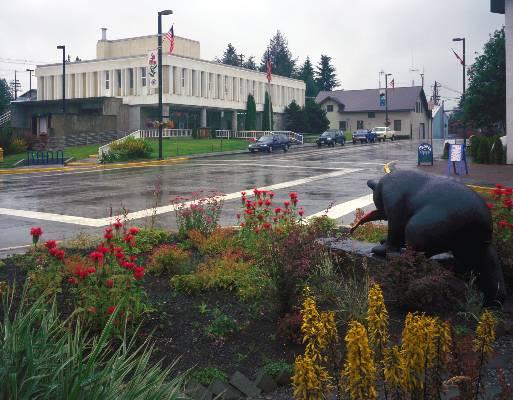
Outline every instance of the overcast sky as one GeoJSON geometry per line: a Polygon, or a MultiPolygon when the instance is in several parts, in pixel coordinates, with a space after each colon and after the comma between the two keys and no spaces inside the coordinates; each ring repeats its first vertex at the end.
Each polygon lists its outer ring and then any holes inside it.
{"type": "MultiPolygon", "coordinates": [[[[476,52],[480,52],[492,32],[504,25],[504,16],[489,13],[489,0],[325,0],[321,2],[298,0],[265,0],[255,1],[233,0],[184,0],[177,2],[158,0],[137,1],[129,0],[2,0],[0,7],[0,78],[13,79],[16,68],[23,90],[28,90],[28,74],[25,70],[36,63],[59,62],[61,53],[55,47],[64,43],[73,60],[77,56],[83,59],[95,58],[95,48],[102,27],[108,27],[108,39],[114,39],[146,35],[156,33],[157,10],[172,9],[175,15],[164,17],[163,29],[167,30],[173,22],[176,35],[200,41],[202,58],[211,59],[222,54],[229,41],[245,56],[253,55],[259,60],[271,37],[277,30],[282,31],[288,40],[290,49],[301,64],[308,55],[316,65],[322,53],[332,57],[342,89],[360,89],[377,87],[379,70],[384,70],[393,74],[397,86],[411,85],[413,78],[418,85],[421,80],[417,72],[410,72],[411,68],[425,71],[425,89],[429,98],[435,79],[447,88],[461,91],[461,67],[451,51],[451,46],[461,54],[461,43],[452,43],[452,37],[463,36],[467,38],[467,63],[470,64],[476,52]]],[[[445,88],[440,92],[445,99],[456,98],[459,94],[445,88]]]]}

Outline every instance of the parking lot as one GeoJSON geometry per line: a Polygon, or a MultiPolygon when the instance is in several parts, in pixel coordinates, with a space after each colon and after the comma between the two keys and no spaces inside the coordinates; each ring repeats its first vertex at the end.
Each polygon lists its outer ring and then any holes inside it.
{"type": "Polygon", "coordinates": [[[32,225],[41,226],[45,233],[43,238],[61,240],[70,238],[80,232],[98,233],[113,220],[110,216],[124,214],[137,225],[150,224],[152,214],[157,216],[158,225],[168,228],[175,227],[174,210],[169,201],[177,196],[187,196],[196,191],[218,191],[226,195],[220,223],[226,226],[236,224],[236,215],[240,205],[240,192],[258,187],[272,189],[276,194],[276,201],[284,201],[291,190],[297,192],[306,217],[326,212],[341,223],[350,223],[354,218],[353,213],[355,208],[368,207],[372,201],[366,180],[382,176],[384,163],[397,160],[399,168],[409,168],[416,165],[416,143],[407,140],[357,146],[349,145],[332,148],[303,146],[293,146],[288,153],[247,153],[186,160],[180,163],[143,168],[43,173],[24,175],[5,175],[0,177],[0,255],[21,249],[30,244],[29,230],[32,225]],[[160,189],[160,197],[154,194],[156,188],[160,189]]]}

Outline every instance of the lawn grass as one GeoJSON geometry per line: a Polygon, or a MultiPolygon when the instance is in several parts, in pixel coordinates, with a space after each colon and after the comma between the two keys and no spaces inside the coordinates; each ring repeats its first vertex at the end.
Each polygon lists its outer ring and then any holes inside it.
{"type": "MultiPolygon", "coordinates": [[[[204,139],[182,138],[167,138],[163,140],[163,158],[196,154],[224,151],[239,150],[247,149],[249,141],[241,139],[204,139]]],[[[91,145],[75,146],[64,149],[64,155],[65,159],[73,157],[77,160],[88,158],[90,155],[97,154],[99,145],[91,145]]],[[[4,156],[4,161],[0,163],[0,168],[12,168],[14,163],[22,159],[26,158],[26,152],[4,156]]],[[[152,149],[151,159],[158,159],[158,140],[154,139],[149,139],[152,149]]]]}

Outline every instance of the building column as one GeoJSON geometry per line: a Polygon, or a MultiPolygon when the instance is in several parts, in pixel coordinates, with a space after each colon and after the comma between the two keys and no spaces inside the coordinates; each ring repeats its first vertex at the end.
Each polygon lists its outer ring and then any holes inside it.
{"type": "Polygon", "coordinates": [[[207,110],[206,108],[202,108],[200,112],[200,127],[203,128],[207,127],[207,110]]]}
{"type": "Polygon", "coordinates": [[[232,130],[236,131],[238,130],[237,125],[237,110],[233,110],[232,113],[232,130]]]}
{"type": "Polygon", "coordinates": [[[173,94],[174,92],[174,78],[173,69],[174,69],[172,65],[169,65],[168,75],[169,85],[169,94],[173,94]]]}
{"type": "Polygon", "coordinates": [[[507,135],[506,139],[507,145],[507,164],[513,164],[513,0],[505,0],[505,20],[506,64],[506,131],[507,135]]]}

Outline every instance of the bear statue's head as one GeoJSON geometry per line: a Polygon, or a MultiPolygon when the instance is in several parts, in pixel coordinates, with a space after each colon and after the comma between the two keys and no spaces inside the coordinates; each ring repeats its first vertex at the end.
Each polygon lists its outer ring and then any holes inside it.
{"type": "Polygon", "coordinates": [[[376,209],[371,211],[367,213],[352,227],[350,231],[351,233],[359,227],[359,226],[368,222],[380,220],[388,220],[382,204],[380,182],[373,180],[368,180],[367,184],[373,191],[373,198],[376,208],[376,209]]]}

